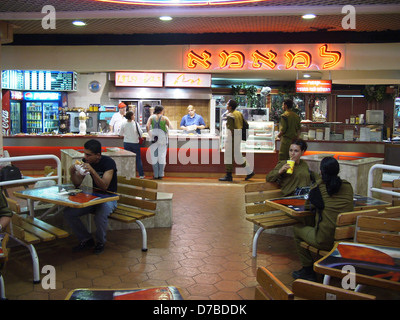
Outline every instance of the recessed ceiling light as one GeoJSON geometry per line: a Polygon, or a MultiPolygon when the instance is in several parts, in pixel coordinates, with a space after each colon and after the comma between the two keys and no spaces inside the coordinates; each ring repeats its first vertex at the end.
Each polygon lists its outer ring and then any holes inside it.
{"type": "Polygon", "coordinates": [[[161,16],[159,19],[163,21],[171,21],[172,19],[172,17],[168,16],[161,16]]]}
{"type": "Polygon", "coordinates": [[[309,78],[312,76],[309,74],[303,74],[303,78],[309,78]]]}
{"type": "Polygon", "coordinates": [[[76,20],[77,21],[73,21],[72,24],[76,26],[86,26],[86,23],[85,22],[76,20]]]}
{"type": "Polygon", "coordinates": [[[316,18],[316,15],[314,14],[305,14],[301,17],[304,19],[312,19],[316,18]]]}

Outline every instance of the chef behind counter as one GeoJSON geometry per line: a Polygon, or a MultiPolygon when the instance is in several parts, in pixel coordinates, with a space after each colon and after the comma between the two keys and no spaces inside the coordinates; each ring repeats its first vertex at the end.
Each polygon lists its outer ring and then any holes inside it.
{"type": "Polygon", "coordinates": [[[200,134],[201,132],[200,130],[205,128],[205,124],[204,120],[202,116],[195,113],[195,109],[192,104],[187,107],[188,113],[188,114],[182,117],[181,123],[180,124],[180,128],[185,131],[183,132],[186,133],[194,133],[200,134]]]}

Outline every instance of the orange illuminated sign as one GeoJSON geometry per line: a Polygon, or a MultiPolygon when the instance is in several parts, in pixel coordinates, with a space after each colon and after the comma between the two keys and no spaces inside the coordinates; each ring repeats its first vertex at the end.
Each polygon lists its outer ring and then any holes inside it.
{"type": "Polygon", "coordinates": [[[330,94],[331,92],[332,84],[332,80],[296,80],[296,93],[311,93],[330,94]]]}
{"type": "Polygon", "coordinates": [[[185,58],[185,65],[187,69],[196,70],[223,70],[227,69],[236,70],[318,70],[331,70],[344,68],[344,58],[342,52],[344,52],[344,47],[336,44],[334,50],[332,45],[325,44],[321,45],[309,44],[299,45],[293,44],[291,45],[259,45],[255,47],[251,45],[243,46],[239,48],[230,46],[210,46],[206,48],[198,46],[190,46],[185,58]]]}
{"type": "Polygon", "coordinates": [[[163,87],[163,73],[157,73],[135,72],[115,72],[115,86],[140,87],[163,87]]]}

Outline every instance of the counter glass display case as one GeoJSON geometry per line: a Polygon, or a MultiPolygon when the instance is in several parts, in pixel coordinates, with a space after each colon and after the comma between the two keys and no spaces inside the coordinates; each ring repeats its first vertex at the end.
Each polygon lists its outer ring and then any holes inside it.
{"type": "MultiPolygon", "coordinates": [[[[247,140],[241,142],[241,152],[252,152],[257,153],[270,152],[274,152],[275,150],[274,122],[268,121],[249,121],[249,136],[247,140]]],[[[224,152],[225,150],[224,146],[227,133],[226,125],[226,121],[223,121],[222,128],[220,136],[221,147],[221,151],[224,152]]]]}
{"type": "Polygon", "coordinates": [[[308,122],[302,121],[301,126],[301,137],[306,140],[345,141],[353,141],[376,142],[381,142],[384,136],[383,125],[379,124],[345,124],[341,122],[308,122]]]}

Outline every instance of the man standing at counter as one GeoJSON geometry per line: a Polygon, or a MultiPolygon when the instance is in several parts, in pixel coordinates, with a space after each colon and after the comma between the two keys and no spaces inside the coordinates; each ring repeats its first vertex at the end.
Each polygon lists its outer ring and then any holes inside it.
{"type": "Polygon", "coordinates": [[[289,149],[291,144],[294,139],[298,137],[301,129],[300,122],[300,117],[293,111],[292,111],[294,103],[291,99],[285,99],[282,106],[284,112],[281,116],[280,123],[280,131],[276,138],[280,138],[280,145],[278,161],[285,160],[289,160],[289,149]]]}
{"type": "Polygon", "coordinates": [[[221,181],[233,181],[232,175],[234,167],[234,163],[241,167],[245,168],[247,174],[245,178],[246,181],[255,175],[250,166],[242,155],[240,148],[242,139],[243,116],[241,112],[236,110],[238,103],[234,100],[229,100],[227,103],[227,112],[228,110],[227,119],[227,134],[225,142],[225,149],[224,162],[226,170],[226,175],[218,180],[221,181]]]}
{"type": "Polygon", "coordinates": [[[183,117],[180,124],[180,128],[185,131],[187,132],[192,131],[196,131],[196,133],[200,134],[200,129],[204,129],[205,127],[205,123],[203,117],[200,115],[196,114],[193,105],[189,105],[187,108],[188,112],[188,114],[184,116],[183,117]]]}
{"type": "Polygon", "coordinates": [[[126,121],[125,116],[127,107],[125,103],[121,102],[118,106],[119,112],[115,113],[112,117],[110,121],[110,132],[112,132],[116,134],[117,135],[119,135],[120,129],[123,122],[126,121]]]}

